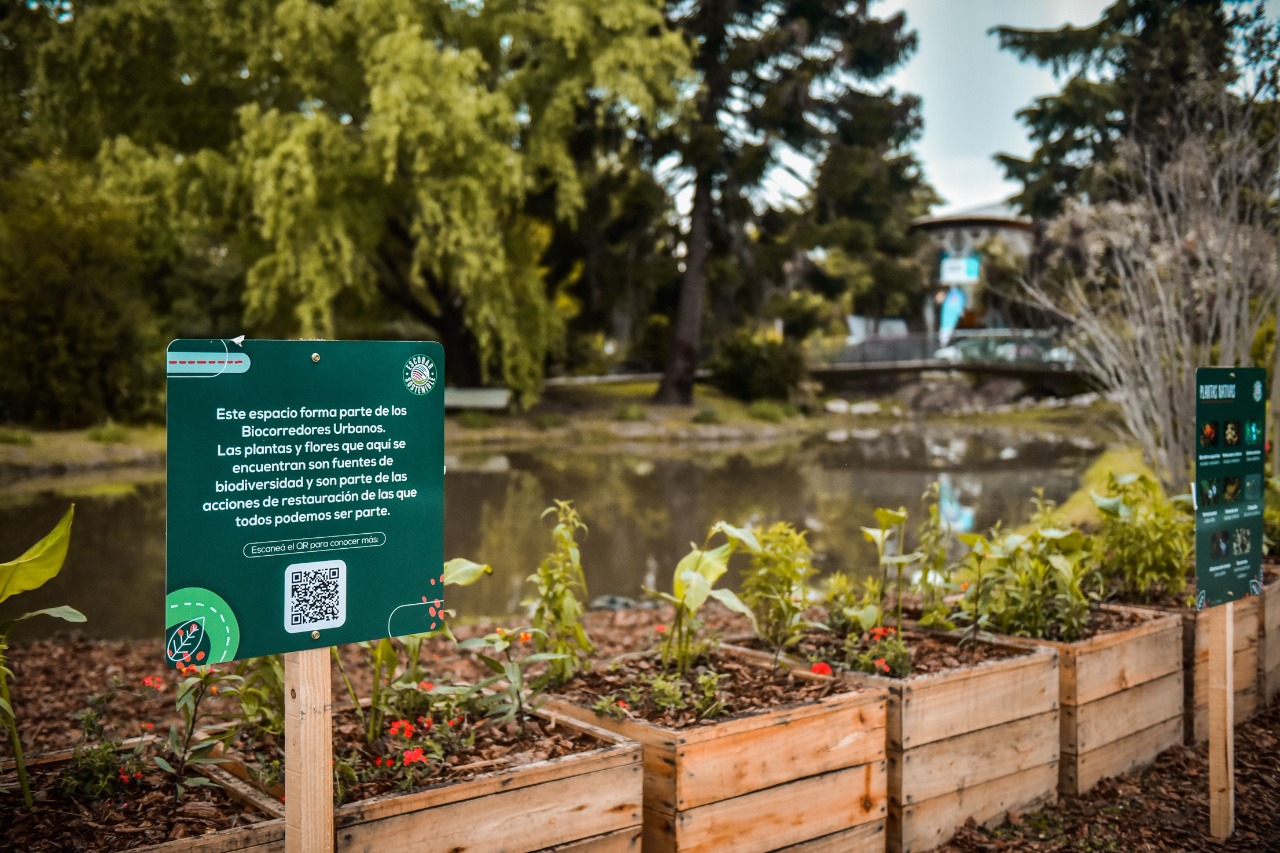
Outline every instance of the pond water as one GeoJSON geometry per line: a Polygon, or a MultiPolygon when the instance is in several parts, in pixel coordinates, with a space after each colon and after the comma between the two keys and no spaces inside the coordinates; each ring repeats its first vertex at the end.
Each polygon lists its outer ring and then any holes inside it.
{"type": "MultiPolygon", "coordinates": [[[[1083,439],[1030,431],[906,425],[895,429],[843,431],[788,444],[738,447],[651,445],[471,452],[447,458],[445,557],[463,556],[493,565],[496,572],[473,587],[452,591],[447,604],[464,617],[515,614],[530,591],[525,579],[549,547],[551,520],[539,516],[554,499],[572,500],[590,530],[579,544],[591,595],[644,599],[642,587],[669,588],[672,568],[693,542],[701,543],[714,521],[766,524],[782,519],[807,529],[821,569],[867,573],[874,567],[875,553],[863,539],[859,526],[874,525],[874,508],[907,506],[913,527],[921,517],[919,497],[940,476],[953,491],[955,517],[981,531],[998,521],[1013,525],[1028,518],[1033,488],[1043,487],[1046,497],[1060,501],[1076,488],[1080,474],[1102,449],[1083,439]]],[[[77,506],[72,545],[62,573],[50,583],[0,605],[0,619],[43,607],[69,603],[87,615],[83,633],[100,638],[159,638],[163,632],[165,491],[162,475],[156,472],[120,482],[51,482],[46,490],[11,483],[0,489],[0,559],[12,559],[53,526],[72,499],[77,506]]],[[[13,639],[29,639],[64,629],[64,623],[42,618],[19,627],[13,639]]]]}

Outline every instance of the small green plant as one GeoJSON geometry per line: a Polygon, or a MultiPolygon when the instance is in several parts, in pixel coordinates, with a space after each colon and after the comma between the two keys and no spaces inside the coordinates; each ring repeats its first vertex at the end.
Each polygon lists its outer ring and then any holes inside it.
{"type": "Polygon", "coordinates": [[[529,415],[528,419],[531,426],[538,431],[543,431],[564,426],[567,422],[567,418],[563,413],[555,412],[537,412],[529,415]]]}
{"type": "Polygon", "coordinates": [[[474,410],[466,410],[459,413],[456,417],[457,424],[464,429],[473,430],[489,429],[495,426],[496,418],[488,412],[474,410]]]}
{"type": "Polygon", "coordinates": [[[0,426],[0,444],[7,444],[21,446],[28,446],[32,445],[34,440],[31,431],[14,427],[8,427],[0,426]]]}
{"type": "Polygon", "coordinates": [[[221,738],[196,737],[202,720],[215,716],[208,709],[207,702],[213,696],[233,685],[238,685],[242,680],[240,676],[220,672],[209,665],[201,667],[180,665],[177,669],[184,677],[178,686],[175,701],[175,707],[182,720],[181,725],[171,725],[160,755],[153,756],[153,763],[173,779],[175,800],[180,801],[184,793],[194,787],[216,786],[215,782],[193,771],[199,767],[221,763],[223,759],[213,756],[214,749],[234,733],[229,732],[221,738]]]}
{"type": "MultiPolygon", "coordinates": [[[[74,511],[74,503],[52,531],[16,559],[0,564],[0,603],[21,592],[36,589],[58,574],[65,560],[69,544],[74,511]]],[[[12,630],[19,623],[37,616],[45,615],[71,622],[84,622],[85,616],[69,605],[33,611],[0,623],[0,721],[8,733],[14,759],[16,774],[25,805],[30,808],[33,804],[10,687],[14,674],[8,667],[8,640],[12,630]]]]}
{"type": "MultiPolygon", "coordinates": [[[[1006,634],[1072,642],[1082,638],[1088,625],[1092,607],[1099,596],[1100,583],[1091,549],[1090,538],[1080,531],[1056,528],[1051,521],[1055,505],[1038,494],[1033,500],[1035,510],[1028,533],[1011,533],[981,541],[981,553],[976,556],[976,571],[962,573],[973,594],[973,625],[981,622],[995,630],[1006,634]]],[[[970,622],[970,613],[962,612],[961,616],[970,622]]]]}
{"type": "Polygon", "coordinates": [[[557,501],[543,512],[543,518],[553,513],[557,516],[552,532],[553,547],[528,579],[536,588],[538,595],[532,601],[532,622],[539,651],[559,655],[548,662],[548,670],[554,684],[564,684],[587,663],[594,647],[582,623],[585,609],[581,601],[588,596],[576,535],[587,530],[570,501],[557,501]]]}
{"type": "Polygon", "coordinates": [[[900,678],[906,677],[912,670],[912,652],[894,626],[878,626],[870,628],[862,637],[851,637],[845,642],[846,665],[852,670],[900,678]]]}
{"type": "MultiPolygon", "coordinates": [[[[962,533],[957,536],[969,549],[955,573],[955,577],[959,583],[962,597],[956,619],[968,625],[961,639],[962,644],[973,639],[990,625],[990,612],[993,580],[996,576],[990,569],[995,559],[990,541],[986,536],[976,533],[962,533]]],[[[998,535],[998,526],[992,532],[993,537],[998,535]]]]}
{"type": "MultiPolygon", "coordinates": [[[[444,621],[435,632],[399,638],[399,643],[407,649],[407,663],[401,668],[400,653],[395,640],[384,638],[376,642],[358,644],[368,652],[370,665],[374,673],[370,702],[367,711],[362,704],[335,648],[332,649],[332,655],[355,711],[365,728],[366,742],[372,743],[380,736],[385,718],[398,710],[397,702],[404,698],[400,693],[417,686],[424,676],[420,662],[420,651],[423,640],[438,633],[453,637],[444,621]]],[[[469,586],[493,571],[491,566],[462,558],[455,558],[445,563],[442,572],[442,586],[469,586]]]]}
{"type": "Polygon", "coordinates": [[[675,615],[671,629],[665,633],[661,649],[661,656],[664,667],[671,668],[682,677],[687,677],[694,663],[706,650],[697,637],[701,624],[696,615],[709,598],[714,598],[730,609],[747,617],[755,628],[754,613],[731,590],[714,588],[714,584],[727,572],[729,559],[737,549],[744,548],[754,554],[761,549],[753,533],[748,529],[737,528],[722,521],[712,526],[702,547],[692,544],[690,553],[680,560],[674,571],[671,594],[645,589],[675,607],[675,615]],[[719,533],[727,540],[713,549],[709,543],[719,533]]]}
{"type": "Polygon", "coordinates": [[[619,406],[614,410],[613,417],[614,420],[624,422],[639,422],[646,421],[648,416],[646,408],[642,404],[636,403],[628,403],[619,406]]]}
{"type": "Polygon", "coordinates": [[[551,680],[548,672],[533,676],[529,670],[534,664],[545,663],[551,664],[567,656],[543,652],[524,654],[524,649],[545,642],[545,633],[535,628],[513,632],[498,627],[496,631],[483,637],[471,638],[458,644],[459,649],[471,651],[495,674],[475,685],[475,702],[486,714],[500,722],[515,722],[523,733],[529,714],[539,706],[541,695],[551,680]]]}
{"type": "Polygon", "coordinates": [[[616,720],[624,719],[629,716],[628,712],[631,706],[626,700],[618,698],[617,694],[611,693],[603,695],[593,704],[592,709],[597,715],[609,717],[616,720]]]}
{"type": "Polygon", "coordinates": [[[627,715],[631,708],[650,709],[662,714],[677,714],[683,711],[692,711],[696,720],[710,719],[726,713],[726,705],[720,694],[720,683],[727,675],[709,670],[703,670],[686,677],[673,673],[651,675],[629,692],[629,701],[610,696],[597,702],[596,710],[598,714],[620,718],[627,715]]]}
{"type": "Polygon", "coordinates": [[[813,552],[802,532],[785,522],[778,522],[756,535],[758,550],[752,551],[750,567],[741,574],[742,600],[754,613],[758,636],[774,653],[775,662],[784,649],[798,642],[806,629],[825,627],[804,617],[811,591],[810,582],[816,571],[813,565],[813,552]]]}
{"type": "Polygon", "coordinates": [[[920,559],[920,552],[900,553],[904,547],[907,513],[905,509],[892,510],[877,507],[874,514],[877,522],[877,528],[861,527],[864,537],[876,547],[880,579],[879,588],[881,599],[877,605],[879,610],[876,625],[883,625],[884,609],[883,597],[888,586],[890,566],[894,568],[896,591],[895,599],[896,613],[896,624],[902,625],[902,612],[903,592],[908,566],[920,559]]]}
{"type": "Polygon", "coordinates": [[[1108,479],[1108,496],[1093,495],[1094,502],[1102,514],[1102,522],[1096,537],[1096,545],[1103,575],[1109,587],[1126,600],[1138,602],[1154,601],[1167,596],[1178,596],[1184,591],[1193,550],[1194,527],[1192,518],[1179,504],[1164,497],[1158,483],[1148,475],[1112,475],[1108,479]]]}
{"type": "Polygon", "coordinates": [[[709,407],[704,407],[694,414],[691,419],[691,423],[703,425],[718,425],[724,422],[722,417],[716,409],[709,407]]]}
{"type": "Polygon", "coordinates": [[[139,782],[143,777],[144,764],[138,752],[120,753],[120,742],[107,740],[94,743],[78,745],[75,749],[72,757],[58,775],[56,785],[59,791],[72,798],[97,801],[116,796],[139,782]]]}
{"type": "Polygon", "coordinates": [[[241,723],[251,726],[258,734],[280,736],[284,733],[284,663],[281,655],[270,655],[244,660],[237,665],[235,673],[243,680],[229,692],[239,701],[241,723]]]}
{"type": "Polygon", "coordinates": [[[921,602],[921,615],[917,623],[922,627],[933,627],[952,631],[955,627],[950,618],[950,607],[945,598],[955,590],[951,577],[953,568],[949,558],[951,535],[949,526],[942,520],[939,509],[940,484],[934,481],[921,497],[926,509],[926,515],[918,530],[920,562],[919,574],[914,586],[921,602]]]}
{"type": "Polygon", "coordinates": [[[747,413],[750,418],[767,423],[781,423],[798,413],[795,407],[789,404],[770,399],[760,399],[748,404],[747,413]]]}
{"type": "Polygon", "coordinates": [[[823,599],[827,609],[827,626],[838,636],[843,638],[854,637],[881,622],[881,605],[883,592],[880,580],[874,577],[863,578],[860,586],[843,572],[834,572],[826,577],[823,588],[823,599]]]}
{"type": "Polygon", "coordinates": [[[124,426],[109,420],[103,424],[89,429],[87,436],[89,440],[104,444],[119,444],[128,443],[130,436],[129,430],[124,426]]]}

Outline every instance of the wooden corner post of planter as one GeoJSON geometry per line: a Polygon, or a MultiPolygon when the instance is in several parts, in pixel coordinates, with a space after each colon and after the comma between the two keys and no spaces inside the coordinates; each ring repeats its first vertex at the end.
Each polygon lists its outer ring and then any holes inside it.
{"type": "Polygon", "coordinates": [[[334,850],[334,817],[332,787],[332,709],[329,664],[330,648],[324,647],[285,654],[285,785],[286,853],[312,853],[334,850]]]}

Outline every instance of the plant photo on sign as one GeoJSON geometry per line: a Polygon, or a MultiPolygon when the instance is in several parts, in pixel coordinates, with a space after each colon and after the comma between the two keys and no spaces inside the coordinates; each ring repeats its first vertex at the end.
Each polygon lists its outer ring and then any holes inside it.
{"type": "MultiPolygon", "coordinates": [[[[20,593],[36,589],[58,574],[64,563],[69,546],[74,510],[74,503],[53,529],[24,553],[13,560],[0,564],[0,603],[20,593]]],[[[33,803],[10,685],[14,675],[8,664],[9,636],[16,625],[32,618],[43,615],[71,622],[85,622],[85,616],[73,607],[61,606],[33,611],[0,623],[0,720],[6,729],[13,752],[16,773],[24,803],[29,809],[33,803]]]]}

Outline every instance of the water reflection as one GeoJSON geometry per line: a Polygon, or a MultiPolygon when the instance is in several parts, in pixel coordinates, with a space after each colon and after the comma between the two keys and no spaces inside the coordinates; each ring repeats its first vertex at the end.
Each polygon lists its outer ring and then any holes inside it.
{"type": "MultiPolygon", "coordinates": [[[[731,450],[659,447],[588,450],[541,449],[459,456],[447,460],[445,554],[490,562],[496,575],[453,594],[449,604],[465,616],[513,613],[529,591],[524,580],[550,545],[551,520],[539,516],[554,499],[572,499],[590,530],[580,544],[591,594],[643,598],[642,586],[667,587],[674,563],[720,518],[736,523],[786,521],[808,529],[822,570],[870,571],[875,554],[860,532],[877,506],[917,508],[920,494],[945,472],[957,505],[972,514],[973,529],[984,529],[999,520],[1014,524],[1028,517],[1031,490],[1042,486],[1050,499],[1064,499],[1098,450],[1070,439],[1005,431],[968,432],[949,427],[830,435],[799,444],[731,450]]],[[[71,551],[62,574],[49,585],[0,605],[0,617],[63,603],[80,608],[88,617],[84,632],[100,637],[160,637],[164,582],[164,485],[157,482],[79,496],[71,551]]],[[[12,559],[57,522],[69,497],[43,492],[18,499],[0,497],[0,556],[12,559]]],[[[50,620],[25,624],[16,640],[62,628],[50,620]]]]}

